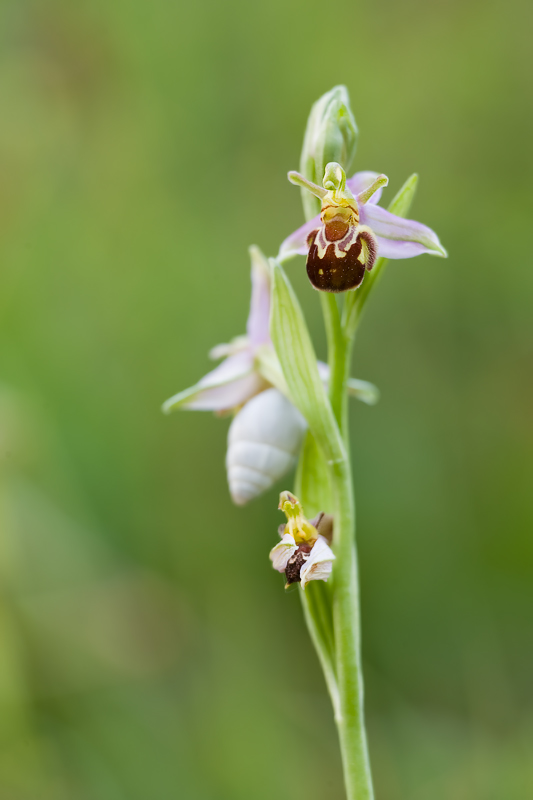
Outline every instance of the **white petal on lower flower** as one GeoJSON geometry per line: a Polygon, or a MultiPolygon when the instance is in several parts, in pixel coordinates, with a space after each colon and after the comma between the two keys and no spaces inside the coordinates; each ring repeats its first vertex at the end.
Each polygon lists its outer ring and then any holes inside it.
{"type": "Polygon", "coordinates": [[[273,548],[270,553],[269,556],[272,561],[274,569],[281,573],[285,571],[287,564],[293,553],[297,550],[297,546],[293,537],[289,534],[285,534],[282,539],[282,541],[273,548]]]}
{"type": "Polygon", "coordinates": [[[301,585],[304,590],[308,582],[312,580],[320,580],[327,581],[332,571],[332,563],[335,558],[335,556],[324,537],[319,535],[308,559],[303,566],[300,573],[301,585]]]}

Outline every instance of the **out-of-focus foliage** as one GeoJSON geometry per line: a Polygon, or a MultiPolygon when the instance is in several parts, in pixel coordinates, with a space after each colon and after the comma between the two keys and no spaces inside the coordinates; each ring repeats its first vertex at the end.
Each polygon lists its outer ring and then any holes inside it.
{"type": "MultiPolygon", "coordinates": [[[[243,332],[249,293],[248,245],[254,241],[270,254],[302,220],[299,194],[284,177],[297,163],[310,104],[337,82],[347,84],[361,135],[355,167],[388,173],[391,197],[411,171],[422,176],[412,215],[437,230],[451,257],[393,262],[371,302],[357,343],[354,373],[379,384],[383,399],[375,409],[353,405],[367,697],[371,749],[379,800],[523,800],[533,792],[533,712],[531,610],[533,598],[532,423],[532,289],[529,241],[533,121],[530,52],[531,6],[523,0],[487,3],[357,2],[338,7],[294,0],[177,3],[133,0],[5,0],[0,11],[0,792],[5,800],[257,800],[342,797],[335,731],[321,675],[302,623],[297,593],[286,595],[267,558],[279,521],[275,491],[243,511],[230,505],[223,468],[227,423],[205,414],[159,415],[160,402],[205,373],[209,346],[243,332]]],[[[316,296],[305,279],[302,259],[288,266],[323,356],[323,339],[316,296]]]]}

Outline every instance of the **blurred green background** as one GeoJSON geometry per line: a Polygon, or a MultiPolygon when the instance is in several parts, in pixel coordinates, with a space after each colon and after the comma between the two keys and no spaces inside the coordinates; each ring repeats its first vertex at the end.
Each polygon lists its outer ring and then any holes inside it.
{"type": "MultiPolygon", "coordinates": [[[[383,398],[377,407],[352,406],[369,732],[378,800],[525,800],[533,795],[533,708],[532,309],[533,277],[529,253],[533,123],[530,31],[533,13],[527,0],[325,4],[314,0],[168,2],[164,0],[4,0],[0,9],[0,797],[4,800],[283,800],[343,798],[335,730],[321,674],[302,622],[297,592],[286,595],[267,558],[280,522],[276,490],[243,510],[231,506],[223,467],[228,421],[192,411],[164,418],[160,403],[208,371],[207,349],[244,331],[249,295],[248,245],[254,242],[273,255],[282,239],[302,222],[299,192],[286,181],[286,171],[295,168],[311,103],[336,83],[346,83],[361,133],[356,166],[389,174],[385,204],[413,170],[421,175],[412,215],[437,230],[451,257],[392,262],[370,305],[356,348],[354,373],[379,385],[383,398]]],[[[288,267],[305,308],[320,355],[325,355],[319,305],[300,259],[288,267]]]]}

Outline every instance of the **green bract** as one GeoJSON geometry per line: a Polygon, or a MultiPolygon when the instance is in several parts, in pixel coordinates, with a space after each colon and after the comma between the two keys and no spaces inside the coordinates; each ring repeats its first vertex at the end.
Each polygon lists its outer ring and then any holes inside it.
{"type": "Polygon", "coordinates": [[[345,458],[344,447],[318,369],[315,353],[298,299],[282,268],[275,260],[271,258],[272,280],[272,298],[270,332],[292,400],[307,421],[310,428],[326,458],[333,461],[345,458]]]}
{"type": "MultiPolygon", "coordinates": [[[[307,123],[300,163],[300,170],[304,176],[314,183],[322,184],[325,165],[329,162],[339,162],[348,172],[355,156],[358,136],[358,129],[349,102],[349,96],[346,88],[341,85],[335,87],[320,98],[313,106],[307,123]]],[[[315,198],[302,191],[302,200],[307,218],[312,218],[321,209],[315,198]]]]}

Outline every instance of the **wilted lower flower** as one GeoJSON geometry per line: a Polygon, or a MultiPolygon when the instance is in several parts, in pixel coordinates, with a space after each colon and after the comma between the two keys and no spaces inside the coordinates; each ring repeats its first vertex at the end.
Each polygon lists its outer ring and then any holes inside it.
{"type": "MultiPolygon", "coordinates": [[[[176,409],[209,410],[221,415],[236,413],[228,432],[228,447],[226,463],[230,493],[235,504],[242,505],[263,493],[295,465],[307,424],[298,409],[290,402],[269,332],[271,282],[268,262],[257,248],[251,248],[252,265],[251,270],[252,292],[246,335],[238,337],[228,344],[221,344],[212,349],[210,355],[214,358],[225,357],[224,361],[193,386],[173,396],[162,405],[166,414],[176,409]]],[[[348,392],[370,406],[377,401],[379,394],[375,386],[365,381],[349,379],[348,392]]],[[[319,362],[318,367],[322,380],[327,383],[329,376],[329,365],[319,362]]]]}
{"type": "Polygon", "coordinates": [[[279,533],[282,541],[271,550],[270,555],[274,569],[286,576],[286,588],[293,583],[300,582],[303,590],[311,579],[327,581],[332,571],[332,564],[335,556],[329,546],[332,538],[333,526],[333,517],[322,512],[310,522],[304,517],[301,503],[290,491],[281,492],[279,507],[287,516],[287,523],[280,526],[279,533]]]}
{"type": "Polygon", "coordinates": [[[340,292],[355,288],[362,283],[366,270],[371,270],[377,256],[393,259],[409,258],[424,253],[442,256],[447,255],[436,234],[424,224],[402,218],[378,206],[381,190],[388,182],[387,176],[369,172],[357,173],[347,182],[344,171],[338,163],[332,162],[326,166],[323,187],[317,186],[296,172],[289,173],[289,179],[322,200],[322,212],[289,236],[281,245],[278,259],[284,261],[297,254],[308,254],[307,271],[313,287],[323,291],[340,292]]]}

